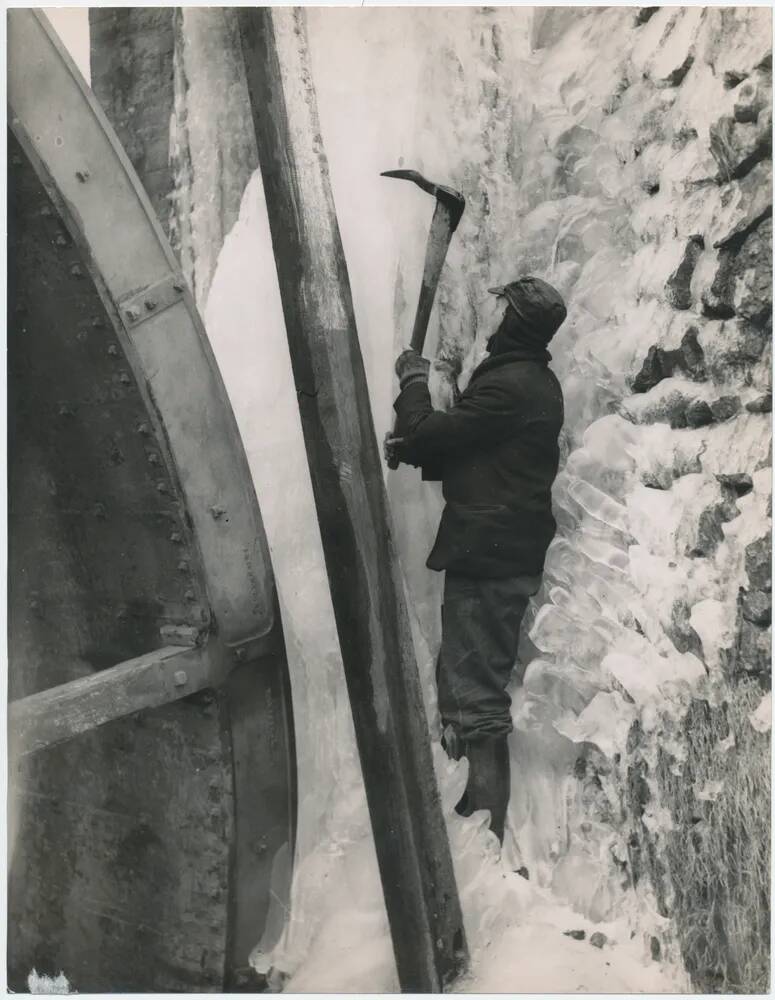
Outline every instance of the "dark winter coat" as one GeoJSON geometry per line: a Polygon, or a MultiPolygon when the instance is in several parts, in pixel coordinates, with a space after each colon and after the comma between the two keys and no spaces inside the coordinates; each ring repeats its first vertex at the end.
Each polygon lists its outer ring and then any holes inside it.
{"type": "Polygon", "coordinates": [[[397,415],[396,436],[406,439],[397,449],[399,460],[423,468],[423,479],[441,479],[446,503],[436,540],[427,562],[429,568],[470,576],[498,578],[539,574],[556,527],[551,507],[551,488],[559,466],[558,438],[564,418],[562,391],[547,363],[551,356],[546,351],[516,350],[491,356],[478,366],[458,403],[446,412],[433,409],[427,383],[415,380],[402,391],[394,405],[397,415]]]}

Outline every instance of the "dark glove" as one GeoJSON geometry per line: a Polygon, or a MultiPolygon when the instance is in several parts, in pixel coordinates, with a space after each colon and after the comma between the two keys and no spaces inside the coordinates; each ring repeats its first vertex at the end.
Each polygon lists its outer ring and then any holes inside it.
{"type": "Polygon", "coordinates": [[[428,382],[430,369],[430,361],[422,356],[415,350],[411,348],[402,352],[397,359],[395,365],[395,371],[398,377],[401,390],[413,382],[418,381],[428,382]]]}
{"type": "Polygon", "coordinates": [[[397,468],[399,461],[397,453],[397,449],[404,441],[404,437],[396,437],[393,431],[389,431],[385,436],[383,443],[383,454],[386,462],[390,468],[397,468]]]}

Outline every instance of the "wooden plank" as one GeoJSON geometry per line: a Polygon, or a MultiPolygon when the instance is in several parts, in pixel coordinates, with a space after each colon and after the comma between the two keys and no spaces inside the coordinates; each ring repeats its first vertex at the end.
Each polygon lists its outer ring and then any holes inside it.
{"type": "Polygon", "coordinates": [[[404,991],[439,992],[464,969],[467,959],[464,931],[448,841],[435,782],[429,737],[401,579],[391,536],[386,494],[355,323],[345,259],[336,220],[309,65],[303,8],[241,8],[238,12],[248,85],[293,369],[322,540],[400,982],[404,991]]]}
{"type": "Polygon", "coordinates": [[[206,687],[215,686],[222,677],[208,648],[169,646],[148,654],[128,660],[116,666],[26,697],[10,703],[8,715],[9,751],[11,756],[22,756],[65,741],[117,719],[144,709],[157,707],[182,698],[206,687]]]}

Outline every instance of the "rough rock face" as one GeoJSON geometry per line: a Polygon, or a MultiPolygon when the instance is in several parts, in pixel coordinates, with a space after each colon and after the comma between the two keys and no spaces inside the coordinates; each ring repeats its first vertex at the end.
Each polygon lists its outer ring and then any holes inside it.
{"type": "Polygon", "coordinates": [[[174,102],[173,75],[174,41],[174,9],[116,8],[93,7],[89,11],[91,46],[92,87],[99,101],[108,112],[110,120],[133,165],[141,176],[157,216],[167,232],[173,180],[169,167],[170,123],[174,102]]]}
{"type": "Polygon", "coordinates": [[[149,194],[154,207],[195,294],[200,310],[204,307],[215,266],[225,236],[236,220],[245,186],[258,164],[234,11],[224,8],[122,8],[91,8],[92,85],[149,194]]]}
{"type": "Polygon", "coordinates": [[[170,121],[170,163],[174,178],[174,193],[170,210],[171,238],[200,308],[204,309],[218,256],[226,235],[237,219],[244,190],[258,163],[254,132],[251,121],[235,11],[227,8],[181,8],[175,11],[175,109],[170,121]]]}

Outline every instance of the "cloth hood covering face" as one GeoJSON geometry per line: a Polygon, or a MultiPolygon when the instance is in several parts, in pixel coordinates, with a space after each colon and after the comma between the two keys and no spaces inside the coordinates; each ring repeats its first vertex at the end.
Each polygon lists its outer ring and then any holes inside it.
{"type": "Polygon", "coordinates": [[[521,348],[542,353],[567,315],[565,304],[559,292],[542,279],[529,276],[502,286],[489,289],[491,293],[505,297],[509,305],[500,327],[488,340],[487,345],[490,354],[499,354],[521,348]]]}

